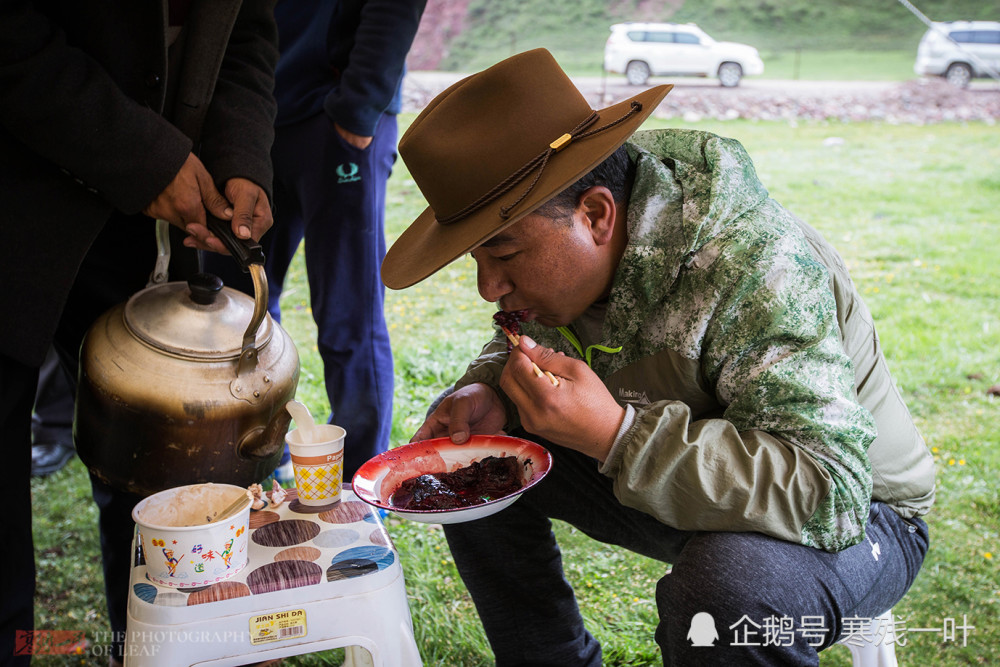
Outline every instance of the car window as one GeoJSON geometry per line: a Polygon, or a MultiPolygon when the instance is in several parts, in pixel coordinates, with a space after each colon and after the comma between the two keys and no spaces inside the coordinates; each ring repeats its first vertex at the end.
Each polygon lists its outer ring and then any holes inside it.
{"type": "Polygon", "coordinates": [[[989,44],[1000,44],[1000,30],[981,30],[979,31],[974,31],[975,41],[976,43],[989,44]]]}
{"type": "Polygon", "coordinates": [[[641,42],[645,41],[645,32],[641,31],[630,31],[626,33],[628,39],[634,42],[641,42]]]}
{"type": "Polygon", "coordinates": [[[678,32],[680,33],[676,33],[676,37],[675,41],[679,43],[690,44],[700,44],[700,39],[695,35],[688,33],[678,32]]]}
{"type": "Polygon", "coordinates": [[[646,41],[660,43],[672,43],[674,40],[674,33],[661,31],[651,31],[646,33],[646,41]]]}
{"type": "Polygon", "coordinates": [[[975,42],[974,31],[969,31],[953,31],[949,33],[952,40],[959,43],[970,43],[975,42]]]}

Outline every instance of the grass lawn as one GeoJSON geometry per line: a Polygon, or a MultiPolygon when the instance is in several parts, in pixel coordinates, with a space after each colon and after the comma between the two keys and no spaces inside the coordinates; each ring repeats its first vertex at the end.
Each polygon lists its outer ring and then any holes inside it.
{"type": "Polygon", "coordinates": [[[916,53],[915,46],[913,50],[897,51],[869,51],[851,50],[817,51],[806,50],[796,51],[760,51],[765,67],[761,78],[778,79],[864,81],[885,81],[906,80],[916,77],[913,68],[916,53]]]}
{"type": "MultiPolygon", "coordinates": [[[[1000,161],[1000,135],[994,126],[949,124],[920,127],[879,124],[790,124],[738,121],[685,125],[734,137],[744,142],[773,197],[823,232],[842,253],[874,315],[891,369],[938,463],[938,503],[929,517],[932,545],[920,577],[895,611],[904,645],[895,649],[901,665],[984,665],[1000,663],[1000,575],[1000,501],[996,481],[1000,476],[1000,400],[986,391],[1000,382],[1000,268],[994,243],[1000,229],[1000,179],[994,166],[1000,161]],[[950,622],[974,627],[968,634],[907,631],[943,627],[950,622]]],[[[473,262],[465,257],[414,288],[388,294],[387,306],[396,362],[393,444],[405,442],[422,420],[427,403],[462,371],[489,336],[493,306],[477,299],[473,262]]],[[[83,630],[96,642],[106,626],[94,513],[83,467],[76,459],[64,471],[33,483],[38,579],[37,628],[83,630]]],[[[664,566],[591,541],[566,525],[557,525],[568,577],[577,591],[590,628],[604,646],[607,665],[657,665],[661,658],[652,637],[657,618],[652,592],[664,566]]],[[[389,529],[401,553],[416,633],[425,664],[455,667],[493,664],[482,631],[438,527],[389,519],[389,529]]],[[[300,254],[283,297],[284,322],[299,348],[303,366],[299,395],[317,415],[327,409],[300,254]]],[[[422,209],[424,203],[401,163],[390,181],[388,227],[391,242],[422,209]]],[[[286,665],[339,665],[340,652],[290,658],[286,665]]],[[[849,666],[848,650],[839,646],[820,655],[823,666],[849,666]]],[[[105,660],[85,655],[70,660],[40,659],[36,665],[105,664],[105,660]]],[[[653,119],[646,127],[667,125],[653,119]]]]}

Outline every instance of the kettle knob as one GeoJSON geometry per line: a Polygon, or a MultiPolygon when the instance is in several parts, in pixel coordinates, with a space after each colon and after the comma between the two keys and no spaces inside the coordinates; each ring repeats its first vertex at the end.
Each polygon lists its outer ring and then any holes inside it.
{"type": "Polygon", "coordinates": [[[188,286],[190,290],[190,296],[191,300],[200,305],[208,305],[214,303],[223,286],[223,282],[221,278],[213,274],[205,273],[199,273],[188,279],[188,286]]]}

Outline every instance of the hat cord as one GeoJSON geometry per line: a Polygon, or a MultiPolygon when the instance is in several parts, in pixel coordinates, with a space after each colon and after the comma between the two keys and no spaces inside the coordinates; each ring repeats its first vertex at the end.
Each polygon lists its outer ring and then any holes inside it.
{"type": "Polygon", "coordinates": [[[532,181],[521,195],[511,204],[501,207],[499,215],[504,221],[510,217],[510,211],[522,202],[530,193],[537,183],[551,155],[561,150],[572,141],[586,138],[607,130],[620,124],[641,110],[642,103],[632,100],[629,111],[619,118],[607,124],[589,131],[583,131],[599,118],[598,112],[594,111],[568,134],[551,143],[547,148],[489,191],[461,210],[449,216],[437,219],[438,224],[448,224],[458,221],[510,191],[518,183],[533,171],[537,171],[532,181]]]}

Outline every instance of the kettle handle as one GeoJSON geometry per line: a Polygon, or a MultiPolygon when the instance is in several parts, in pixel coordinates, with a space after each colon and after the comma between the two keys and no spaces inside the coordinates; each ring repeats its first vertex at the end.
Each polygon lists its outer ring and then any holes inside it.
{"type": "Polygon", "coordinates": [[[261,245],[252,239],[240,239],[233,234],[230,223],[214,216],[206,211],[206,220],[209,231],[221,240],[243,271],[247,272],[252,264],[264,265],[265,257],[261,245]]]}
{"type": "Polygon", "coordinates": [[[230,223],[206,213],[208,229],[221,240],[243,271],[250,272],[254,287],[255,305],[252,317],[243,337],[241,353],[237,368],[237,377],[254,371],[257,365],[256,334],[267,313],[267,307],[269,299],[269,290],[264,271],[264,254],[261,245],[251,239],[239,239],[233,234],[230,223]]]}

